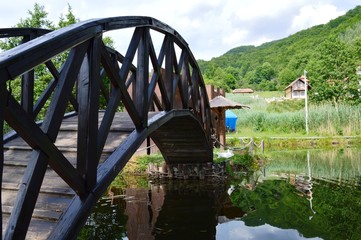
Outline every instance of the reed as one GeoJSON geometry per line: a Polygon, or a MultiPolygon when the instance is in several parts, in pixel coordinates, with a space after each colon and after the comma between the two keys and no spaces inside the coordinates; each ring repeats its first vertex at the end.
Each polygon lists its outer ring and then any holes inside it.
{"type": "MultiPolygon", "coordinates": [[[[240,132],[244,131],[249,133],[251,129],[255,133],[265,133],[281,135],[289,134],[306,135],[305,126],[305,113],[303,101],[291,100],[268,103],[265,98],[256,98],[250,95],[237,96],[233,94],[226,96],[235,101],[250,106],[250,109],[239,109],[233,110],[238,117],[237,122],[237,131],[240,132]]],[[[324,103],[320,104],[309,104],[309,131],[310,135],[321,136],[353,136],[361,134],[361,108],[358,106],[353,106],[345,104],[339,104],[335,106],[330,103],[324,103]]]]}

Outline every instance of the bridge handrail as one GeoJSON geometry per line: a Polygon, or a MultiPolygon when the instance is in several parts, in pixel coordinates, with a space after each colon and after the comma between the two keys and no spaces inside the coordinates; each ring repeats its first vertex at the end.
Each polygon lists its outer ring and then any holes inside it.
{"type": "MultiPolygon", "coordinates": [[[[67,27],[49,33],[30,42],[25,43],[7,51],[0,53],[0,83],[3,81],[8,81],[26,73],[41,63],[46,63],[51,72],[54,68],[48,60],[57,55],[81,43],[90,39],[98,34],[108,31],[119,29],[135,27],[148,27],[155,30],[174,37],[172,40],[184,51],[187,52],[187,60],[190,65],[198,71],[199,84],[202,89],[204,88],[204,83],[196,61],[187,44],[183,38],[173,29],[167,25],[151,17],[145,17],[132,16],[128,17],[123,17],[107,18],[90,20],[71,25],[67,27]]],[[[32,32],[36,31],[37,36],[49,30],[35,29],[31,29],[32,32]]],[[[3,30],[2,36],[12,36],[6,32],[11,29],[0,29],[0,34],[3,30]]],[[[15,32],[19,35],[24,29],[18,30],[10,30],[15,32]]],[[[32,110],[28,108],[28,112],[32,110]]],[[[32,95],[28,93],[27,95],[32,95]]],[[[26,104],[31,105],[31,103],[26,104]]]]}
{"type": "MultiPolygon", "coordinates": [[[[0,54],[0,124],[3,128],[4,120],[25,140],[35,153],[32,161],[39,163],[26,170],[28,178],[38,177],[49,164],[81,198],[85,198],[97,184],[97,166],[115,114],[121,102],[129,114],[137,130],[141,131],[148,127],[148,111],[170,111],[174,109],[189,109],[202,125],[210,146],[211,144],[211,119],[209,103],[204,83],[197,63],[185,40],[171,27],[151,17],[130,16],[87,20],[43,35],[0,54]],[[72,166],[55,144],[62,120],[69,107],[68,102],[72,105],[74,110],[78,112],[78,128],[77,167],[72,166]],[[135,27],[135,29],[125,56],[105,46],[102,40],[103,32],[135,27]],[[33,69],[43,63],[53,77],[33,107],[35,78],[33,69]],[[22,89],[20,102],[11,94],[11,81],[22,75],[22,89]],[[164,34],[164,40],[157,56],[150,33],[151,30],[164,34]],[[104,117],[99,124],[98,115],[100,98],[99,91],[103,94],[106,101],[104,117]],[[40,110],[44,109],[47,101],[51,101],[40,127],[36,121],[40,110]],[[54,62],[58,56],[66,52],[65,60],[59,70],[54,62]],[[175,43],[182,51],[178,59],[176,55],[175,43]],[[152,66],[153,70],[149,78],[149,67],[152,66]],[[136,66],[132,63],[136,57],[136,66]]],[[[20,189],[9,223],[12,227],[7,227],[6,238],[23,234],[17,227],[29,226],[31,215],[26,209],[37,201],[27,189],[20,189]]],[[[0,156],[1,168],[4,160],[3,151],[4,139],[0,138],[0,156]]],[[[40,186],[32,186],[32,190],[38,188],[40,186]]],[[[6,31],[0,29],[0,34],[6,31]]],[[[31,178],[25,180],[31,183],[31,178]]],[[[20,35],[20,31],[13,30],[20,35]]]]}
{"type": "Polygon", "coordinates": [[[18,46],[5,52],[0,53],[0,65],[1,81],[13,79],[58,54],[63,52],[68,49],[95,36],[104,32],[109,31],[135,27],[149,27],[157,31],[174,36],[177,44],[182,48],[186,48],[190,54],[192,66],[197,66],[197,63],[186,42],[177,32],[169,26],[156,19],[150,17],[130,16],[125,17],[117,17],[97,19],[92,19],[80,22],[49,33],[38,38],[30,43],[28,42],[18,46]],[[56,48],[50,47],[55,44],[56,48]],[[44,49],[50,50],[45,52],[44,49]],[[40,54],[33,54],[37,52],[40,54]]]}

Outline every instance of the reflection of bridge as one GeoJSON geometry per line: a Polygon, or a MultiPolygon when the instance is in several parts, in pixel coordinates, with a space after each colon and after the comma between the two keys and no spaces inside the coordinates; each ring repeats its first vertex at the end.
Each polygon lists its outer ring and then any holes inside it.
{"type": "Polygon", "coordinates": [[[227,191],[227,184],[224,180],[218,179],[214,179],[210,181],[176,180],[170,180],[166,182],[159,182],[149,183],[148,187],[142,187],[133,183],[134,179],[126,179],[126,183],[130,183],[128,187],[124,189],[115,187],[111,188],[110,196],[104,198],[97,204],[96,209],[87,222],[85,229],[82,233],[83,237],[94,236],[101,239],[114,239],[114,236],[120,237],[123,231],[129,239],[208,239],[206,240],[216,239],[216,226],[229,218],[233,219],[241,217],[243,213],[237,208],[232,206],[227,191]],[[125,226],[125,228],[119,229],[115,236],[111,230],[114,226],[109,226],[110,221],[118,221],[118,226],[125,226]],[[120,219],[127,219],[121,222],[120,219]],[[109,219],[111,215],[115,217],[109,219]]]}
{"type": "Polygon", "coordinates": [[[0,162],[2,177],[2,225],[4,239],[44,239],[71,239],[75,237],[90,213],[93,206],[140,145],[151,138],[157,145],[168,163],[204,162],[212,161],[211,126],[210,108],[204,84],[197,64],[186,43],[176,31],[156,19],[145,17],[117,17],[85,21],[38,37],[46,32],[35,29],[0,29],[0,37],[23,36],[23,44],[0,54],[0,123],[4,132],[4,123],[15,130],[5,135],[0,141],[0,162]],[[135,28],[128,49],[124,55],[106,46],[102,40],[105,31],[135,28]],[[152,40],[154,35],[165,37],[157,52],[152,40]],[[38,78],[35,69],[50,75],[52,79],[46,80],[38,78]],[[20,98],[16,96],[15,87],[21,88],[20,98]],[[121,108],[125,108],[125,112],[117,112],[121,108]],[[149,68],[154,69],[149,77],[149,68]]]}

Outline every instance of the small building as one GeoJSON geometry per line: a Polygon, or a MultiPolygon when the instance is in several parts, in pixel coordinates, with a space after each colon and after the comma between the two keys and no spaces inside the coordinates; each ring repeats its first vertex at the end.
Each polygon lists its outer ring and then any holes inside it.
{"type": "Polygon", "coordinates": [[[254,92],[252,89],[248,88],[238,88],[240,89],[235,89],[231,92],[234,93],[239,93],[246,94],[250,94],[254,92]]]}
{"type": "Polygon", "coordinates": [[[304,76],[301,76],[288,85],[284,90],[285,90],[285,98],[292,99],[304,99],[305,97],[305,79],[307,82],[307,90],[311,90],[311,86],[309,85],[309,81],[307,78],[306,80],[304,76]]]}

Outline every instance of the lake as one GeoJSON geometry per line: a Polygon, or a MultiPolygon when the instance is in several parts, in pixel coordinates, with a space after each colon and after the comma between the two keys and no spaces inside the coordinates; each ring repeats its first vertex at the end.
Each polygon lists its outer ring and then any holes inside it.
{"type": "Polygon", "coordinates": [[[259,172],[242,174],[236,179],[226,179],[216,178],[201,180],[149,180],[143,177],[118,177],[99,202],[80,233],[78,239],[196,239],[215,239],[219,240],[256,239],[361,239],[361,148],[334,148],[330,149],[295,150],[289,151],[270,151],[266,154],[271,158],[259,172]]]}

